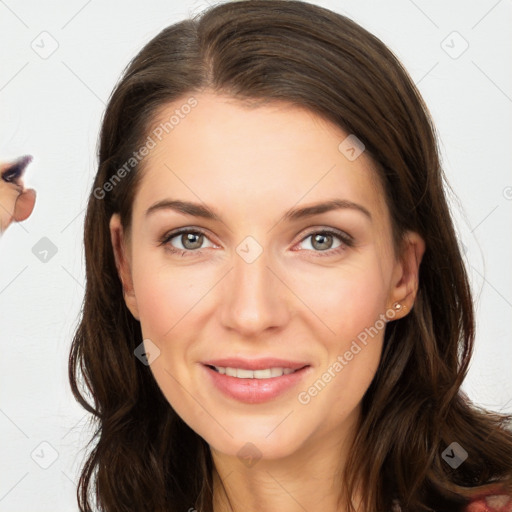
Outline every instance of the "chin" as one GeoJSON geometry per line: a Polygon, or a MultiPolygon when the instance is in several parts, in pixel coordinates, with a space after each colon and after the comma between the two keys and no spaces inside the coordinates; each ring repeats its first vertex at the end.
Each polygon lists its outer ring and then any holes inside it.
{"type": "Polygon", "coordinates": [[[233,418],[231,421],[223,415],[222,427],[212,429],[212,424],[191,424],[191,428],[207,442],[213,450],[221,454],[239,458],[243,464],[246,458],[251,459],[278,460],[291,456],[302,449],[316,430],[314,425],[309,426],[303,422],[297,423],[298,418],[292,419],[294,413],[290,414],[288,418],[283,421],[292,408],[285,413],[258,418],[248,414],[244,417],[233,418]]]}

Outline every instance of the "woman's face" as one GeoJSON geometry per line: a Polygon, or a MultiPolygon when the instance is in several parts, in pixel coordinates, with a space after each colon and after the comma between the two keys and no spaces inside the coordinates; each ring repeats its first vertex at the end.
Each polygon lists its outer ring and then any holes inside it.
{"type": "MultiPolygon", "coordinates": [[[[360,145],[336,126],[303,109],[283,103],[249,109],[234,100],[207,92],[194,96],[198,103],[169,130],[153,131],[143,178],[134,201],[130,237],[123,236],[118,214],[111,218],[111,232],[127,305],[140,322],[152,373],[166,398],[182,419],[217,451],[226,455],[280,458],[311,447],[328,436],[340,436],[356,423],[362,398],[377,370],[383,341],[385,315],[395,320],[404,314],[391,309],[397,300],[410,309],[416,288],[418,266],[424,249],[420,238],[411,232],[402,258],[395,257],[389,213],[371,161],[360,145]]],[[[186,98],[163,109],[156,125],[167,120],[186,103],[186,98]]]]}

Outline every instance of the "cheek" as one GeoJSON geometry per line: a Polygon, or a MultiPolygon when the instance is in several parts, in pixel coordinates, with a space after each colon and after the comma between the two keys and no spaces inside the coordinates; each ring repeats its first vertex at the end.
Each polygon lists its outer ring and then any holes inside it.
{"type": "Polygon", "coordinates": [[[327,424],[334,424],[354,410],[368,388],[378,368],[386,324],[383,318],[386,311],[387,289],[386,281],[376,256],[370,255],[367,260],[357,265],[348,265],[333,269],[331,273],[321,272],[302,281],[299,292],[318,319],[318,343],[322,346],[323,356],[318,370],[299,396],[299,402],[305,406],[306,414],[313,409],[329,411],[327,424]]]}
{"type": "Polygon", "coordinates": [[[187,315],[194,314],[194,308],[200,306],[199,302],[205,298],[213,283],[212,277],[209,272],[177,267],[173,268],[169,265],[162,264],[162,257],[156,253],[164,249],[158,248],[153,255],[151,250],[146,253],[134,254],[132,272],[135,293],[142,329],[144,336],[151,337],[162,340],[187,322],[187,315]]]}
{"type": "Polygon", "coordinates": [[[190,368],[187,356],[195,338],[194,332],[197,315],[213,283],[208,283],[206,275],[201,276],[196,273],[186,269],[163,264],[161,255],[156,254],[161,248],[154,252],[150,251],[134,251],[132,263],[132,276],[143,339],[150,339],[159,349],[159,355],[151,364],[150,368],[157,383],[168,401],[180,416],[189,420],[200,415],[200,410],[194,409],[194,402],[190,402],[190,395],[183,388],[190,389],[188,372],[190,368]]]}
{"type": "Polygon", "coordinates": [[[314,272],[302,273],[300,279],[294,280],[294,290],[315,315],[319,322],[323,324],[322,332],[326,332],[329,344],[333,343],[341,346],[347,341],[358,335],[362,330],[373,325],[380,314],[385,312],[388,289],[380,266],[375,262],[376,258],[371,255],[364,260],[355,264],[341,265],[337,268],[332,268],[327,271],[323,269],[314,272]]]}

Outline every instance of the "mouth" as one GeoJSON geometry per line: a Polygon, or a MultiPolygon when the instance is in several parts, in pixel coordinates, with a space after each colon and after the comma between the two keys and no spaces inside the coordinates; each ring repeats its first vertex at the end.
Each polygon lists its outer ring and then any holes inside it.
{"type": "Polygon", "coordinates": [[[296,387],[310,373],[312,366],[307,363],[299,363],[273,359],[250,360],[230,359],[226,360],[209,361],[202,364],[210,379],[210,383],[227,398],[250,404],[257,404],[270,401],[277,398],[296,387]]]}
{"type": "Polygon", "coordinates": [[[214,371],[224,375],[241,379],[268,379],[294,373],[309,365],[296,369],[281,367],[273,367],[256,370],[252,370],[243,368],[217,366],[213,365],[206,365],[214,371]]]}
{"type": "Polygon", "coordinates": [[[284,374],[288,374],[310,365],[306,362],[294,361],[273,357],[251,358],[229,357],[225,358],[205,361],[203,364],[210,367],[214,370],[227,375],[242,378],[268,378],[284,374]]]}
{"type": "Polygon", "coordinates": [[[26,155],[21,157],[11,164],[5,169],[1,172],[1,176],[2,180],[8,183],[11,183],[21,188],[22,184],[21,179],[27,167],[33,158],[31,155],[26,155]]]}

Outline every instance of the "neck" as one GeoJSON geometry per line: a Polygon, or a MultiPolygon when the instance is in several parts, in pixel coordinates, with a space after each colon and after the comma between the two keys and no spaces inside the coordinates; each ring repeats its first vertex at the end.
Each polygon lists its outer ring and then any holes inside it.
{"type": "Polygon", "coordinates": [[[352,444],[355,433],[356,417],[350,419],[350,428],[345,429],[346,434],[341,438],[338,432],[323,432],[313,436],[298,450],[288,456],[277,459],[262,458],[250,467],[245,466],[236,456],[229,456],[211,449],[214,466],[213,475],[213,512],[243,512],[249,510],[291,512],[303,512],[307,510],[321,510],[325,512],[339,512],[346,509],[347,502],[351,500],[355,510],[359,511],[360,493],[348,499],[342,487],[341,475],[344,469],[349,449],[352,444]]]}

